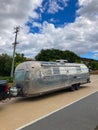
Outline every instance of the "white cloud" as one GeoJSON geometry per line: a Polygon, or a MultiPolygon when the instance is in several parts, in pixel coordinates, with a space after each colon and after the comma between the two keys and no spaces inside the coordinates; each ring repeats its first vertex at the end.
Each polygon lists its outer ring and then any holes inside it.
{"type": "Polygon", "coordinates": [[[14,42],[14,37],[13,32],[14,32],[13,28],[18,25],[22,26],[27,33],[26,29],[27,30],[28,30],[27,27],[24,26],[27,21],[30,18],[28,17],[37,18],[39,17],[39,14],[36,13],[35,10],[37,7],[41,6],[42,0],[22,0],[24,1],[20,0],[9,0],[11,1],[5,0],[0,0],[0,51],[1,49],[0,53],[10,52],[12,52],[8,50],[10,46],[11,48],[12,44],[13,40],[14,42]]]}
{"type": "Polygon", "coordinates": [[[53,14],[59,11],[59,10],[63,10],[67,5],[68,0],[49,0],[49,4],[47,1],[48,9],[48,13],[52,13],[53,14]]]}
{"type": "Polygon", "coordinates": [[[98,21],[98,0],[79,0],[79,5],[82,6],[77,12],[79,14],[93,21],[95,21],[97,19],[98,21]]]}
{"type": "MultiPolygon", "coordinates": [[[[29,28],[24,24],[28,21],[29,17],[34,18],[39,18],[40,16],[39,14],[35,12],[35,8],[36,10],[38,6],[42,8],[42,0],[26,0],[22,1],[18,0],[9,0],[11,1],[5,0],[1,0],[0,3],[0,53],[7,53],[12,55],[12,50],[13,50],[12,46],[12,42],[14,42],[14,38],[13,29],[16,25],[21,25],[20,31],[18,37],[18,42],[21,43],[17,45],[17,50],[15,50],[19,53],[23,53],[27,56],[34,56],[42,49],[51,48],[55,48],[64,50],[68,49],[71,50],[80,55],[89,51],[98,51],[98,13],[98,4],[97,0],[79,0],[79,5],[81,6],[78,10],[77,12],[80,16],[76,18],[75,22],[74,23],[66,24],[62,27],[55,28],[54,24],[44,21],[42,25],[37,22],[34,21],[32,24],[33,27],[37,27],[41,28],[41,33],[37,34],[29,33],[29,28]]],[[[61,7],[61,9],[55,0],[51,8],[52,13],[57,11],[64,8],[61,7]],[[54,3],[57,4],[57,5],[53,11],[52,7],[54,7],[54,3]]],[[[61,0],[64,2],[66,7],[66,0],[61,0]]]]}
{"type": "Polygon", "coordinates": [[[49,2],[49,6],[48,13],[53,13],[58,12],[59,8],[60,10],[61,8],[57,3],[56,1],[52,1],[52,0],[49,2]]]}
{"type": "Polygon", "coordinates": [[[32,25],[34,27],[42,28],[41,27],[42,25],[41,24],[37,22],[33,22],[32,25]]]}

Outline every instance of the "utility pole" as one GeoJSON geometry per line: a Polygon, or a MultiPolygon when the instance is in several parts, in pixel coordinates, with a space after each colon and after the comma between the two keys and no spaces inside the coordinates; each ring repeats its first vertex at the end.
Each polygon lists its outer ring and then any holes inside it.
{"type": "Polygon", "coordinates": [[[17,26],[14,28],[15,30],[14,34],[15,32],[15,40],[13,44],[14,45],[13,54],[12,66],[11,71],[11,76],[13,79],[14,73],[14,65],[15,55],[16,45],[18,44],[17,41],[17,35],[19,31],[20,27],[18,26],[17,26]]]}

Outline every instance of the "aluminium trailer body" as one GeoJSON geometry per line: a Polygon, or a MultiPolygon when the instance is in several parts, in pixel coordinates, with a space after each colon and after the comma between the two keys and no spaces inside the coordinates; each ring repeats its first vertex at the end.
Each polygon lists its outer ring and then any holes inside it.
{"type": "Polygon", "coordinates": [[[18,65],[15,70],[15,76],[14,80],[17,92],[18,95],[21,96],[30,97],[43,94],[49,92],[58,90],[63,89],[69,87],[72,89],[78,89],[78,88],[81,84],[88,83],[90,80],[89,71],[87,67],[83,64],[69,63],[64,63],[50,62],[32,61],[26,61],[28,62],[24,62],[18,65]]]}

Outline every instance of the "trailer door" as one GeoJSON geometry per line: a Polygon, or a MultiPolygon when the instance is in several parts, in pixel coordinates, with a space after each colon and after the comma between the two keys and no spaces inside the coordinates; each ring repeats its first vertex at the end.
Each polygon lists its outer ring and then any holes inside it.
{"type": "Polygon", "coordinates": [[[67,68],[68,67],[59,67],[60,71],[60,74],[62,81],[64,84],[63,86],[66,87],[69,85],[69,74],[67,68]]]}

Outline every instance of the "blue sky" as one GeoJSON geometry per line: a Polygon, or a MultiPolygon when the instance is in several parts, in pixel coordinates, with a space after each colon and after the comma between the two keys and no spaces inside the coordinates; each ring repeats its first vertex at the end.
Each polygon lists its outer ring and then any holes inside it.
{"type": "Polygon", "coordinates": [[[61,10],[57,10],[55,9],[49,12],[48,10],[49,8],[49,1],[44,0],[42,4],[43,8],[45,8],[43,13],[42,11],[41,13],[41,10],[42,6],[40,9],[40,7],[36,9],[36,12],[40,14],[41,14],[41,18],[37,19],[30,18],[32,19],[25,24],[28,25],[30,28],[30,32],[35,33],[39,33],[40,29],[41,28],[36,27],[32,27],[32,23],[33,21],[36,22],[43,24],[44,21],[46,21],[50,23],[54,24],[55,27],[58,28],[56,27],[61,27],[65,25],[66,24],[74,22],[76,17],[76,11],[78,8],[78,4],[77,6],[78,0],[65,0],[67,4],[67,6],[64,6],[62,2],[58,2],[62,8],[61,10]]]}
{"type": "Polygon", "coordinates": [[[0,4],[0,44],[0,53],[7,53],[11,55],[12,55],[13,51],[13,47],[11,43],[13,43],[14,39],[14,34],[13,34],[15,25],[16,26],[21,26],[18,36],[18,39],[17,39],[20,44],[18,44],[16,49],[17,53],[24,53],[25,56],[33,58],[35,56],[42,50],[40,49],[48,49],[53,48],[63,50],[68,50],[72,51],[78,55],[85,58],[98,59],[98,0],[27,0],[22,1],[18,0],[9,1],[7,0],[3,0],[0,4]]]}
{"type": "Polygon", "coordinates": [[[98,51],[97,53],[95,52],[87,52],[86,54],[82,54],[81,56],[82,58],[86,58],[98,60],[98,51]]]}

